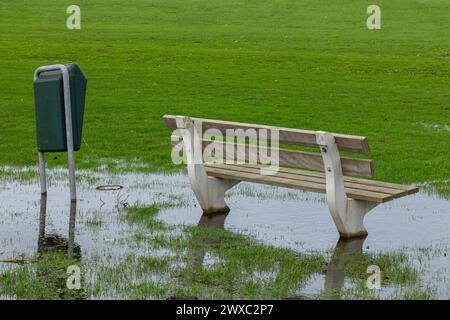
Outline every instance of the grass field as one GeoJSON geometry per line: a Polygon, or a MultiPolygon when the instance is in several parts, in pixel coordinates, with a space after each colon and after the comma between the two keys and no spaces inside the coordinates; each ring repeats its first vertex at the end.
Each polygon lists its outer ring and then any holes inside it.
{"type": "MultiPolygon", "coordinates": [[[[149,1],[81,0],[76,2],[81,8],[82,30],[68,30],[65,25],[69,1],[47,0],[36,2],[17,0],[0,2],[0,66],[3,72],[0,78],[0,165],[33,165],[37,164],[32,77],[35,67],[61,62],[78,62],[89,78],[82,151],[77,154],[77,167],[92,167],[118,159],[145,163],[143,170],[171,170],[169,134],[160,117],[165,113],[178,114],[329,131],[367,136],[371,145],[371,158],[375,160],[376,178],[403,183],[449,179],[450,143],[450,64],[450,2],[445,0],[409,1],[376,1],[382,11],[382,30],[366,29],[366,7],[373,2],[353,1],[232,0],[228,1],[180,0],[149,1]]],[[[48,158],[50,166],[66,164],[64,154],[48,158]]]]}
{"type": "MultiPolygon", "coordinates": [[[[104,164],[112,171],[170,171],[182,168],[173,165],[170,158],[170,133],[160,118],[166,113],[368,136],[371,149],[370,158],[375,161],[375,179],[401,183],[429,183],[432,191],[450,198],[450,0],[335,1],[313,0],[75,0],[1,1],[0,7],[0,177],[21,180],[37,176],[29,169],[19,170],[5,166],[37,166],[37,160],[33,88],[33,72],[40,65],[77,62],[89,78],[82,149],[76,155],[77,167],[95,169],[104,164]],[[382,30],[366,29],[367,7],[371,4],[380,5],[382,14],[382,30]],[[81,30],[68,30],[66,8],[73,3],[81,7],[81,30]]],[[[287,298],[313,274],[322,274],[330,257],[325,252],[305,253],[265,245],[229,230],[211,230],[198,227],[170,226],[157,219],[160,207],[129,207],[125,220],[131,225],[139,225],[139,232],[132,235],[135,246],[150,247],[149,256],[135,256],[133,251],[119,266],[102,265],[85,258],[83,268],[90,274],[102,273],[103,277],[88,285],[86,291],[73,293],[64,289],[65,267],[74,262],[59,254],[28,257],[30,263],[3,271],[0,278],[0,297],[65,299],[109,296],[124,298],[167,298],[173,296],[209,298],[287,298]],[[204,255],[199,244],[210,240],[221,245],[206,247],[222,261],[209,271],[195,268],[196,261],[186,260],[190,253],[204,255]],[[171,258],[155,258],[152,254],[163,247],[179,254],[171,258]],[[254,280],[258,271],[276,275],[273,279],[254,280]],[[154,272],[163,282],[150,282],[146,277],[154,272]],[[139,285],[128,285],[128,276],[143,280],[139,285]],[[172,267],[181,261],[188,264],[187,268],[172,267]],[[268,267],[277,262],[279,274],[268,267]],[[171,227],[178,232],[177,236],[170,235],[171,227]]],[[[407,286],[413,290],[400,292],[400,299],[430,299],[434,297],[426,288],[419,287],[419,274],[401,252],[366,253],[346,271],[355,284],[356,292],[346,292],[348,298],[374,298],[364,289],[366,265],[375,263],[382,266],[388,283],[407,286]]],[[[49,167],[66,166],[66,154],[47,155],[49,167]]],[[[87,228],[102,228],[102,220],[86,220],[87,228]]]]}

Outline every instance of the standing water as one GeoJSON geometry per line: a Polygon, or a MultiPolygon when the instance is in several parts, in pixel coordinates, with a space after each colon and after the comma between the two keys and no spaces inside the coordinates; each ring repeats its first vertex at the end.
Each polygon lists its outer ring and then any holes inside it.
{"type": "MultiPolygon", "coordinates": [[[[165,207],[158,213],[158,218],[169,225],[191,225],[212,226],[248,236],[268,245],[288,248],[298,252],[322,252],[328,258],[327,269],[310,277],[309,281],[290,297],[314,297],[320,293],[322,298],[341,298],[336,292],[352,286],[346,274],[346,268],[351,267],[354,258],[365,253],[389,252],[400,251],[405,253],[420,271],[420,286],[432,287],[436,298],[450,299],[450,260],[448,256],[450,244],[450,202],[436,194],[420,193],[380,205],[374,209],[366,216],[365,225],[370,234],[366,237],[348,241],[340,240],[328,210],[324,195],[268,186],[242,183],[229,191],[226,199],[232,211],[228,215],[204,216],[197,205],[186,175],[181,173],[168,175],[158,174],[112,174],[100,171],[78,171],[78,202],[71,205],[63,169],[49,170],[49,196],[41,198],[38,186],[34,180],[17,182],[3,177],[0,189],[0,270],[8,270],[19,257],[30,257],[39,252],[59,250],[87,263],[100,260],[102,264],[115,265],[130,252],[141,255],[153,254],[144,246],[134,246],[127,240],[136,229],[122,218],[129,206],[143,206],[177,200],[178,205],[165,207]],[[119,185],[114,188],[97,188],[102,185],[119,185]]],[[[203,265],[208,263],[207,249],[195,253],[194,265],[203,265]]],[[[390,297],[395,288],[387,286],[380,290],[379,297],[390,297]]],[[[90,298],[115,298],[103,293],[90,298]]],[[[87,275],[88,282],[96,277],[87,275]]]]}

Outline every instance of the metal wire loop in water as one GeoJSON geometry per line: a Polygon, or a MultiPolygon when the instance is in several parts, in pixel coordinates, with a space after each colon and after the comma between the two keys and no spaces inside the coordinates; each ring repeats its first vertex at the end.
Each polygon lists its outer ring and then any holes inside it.
{"type": "Polygon", "coordinates": [[[105,191],[113,191],[120,190],[124,188],[122,185],[101,185],[96,187],[96,190],[105,191]]]}

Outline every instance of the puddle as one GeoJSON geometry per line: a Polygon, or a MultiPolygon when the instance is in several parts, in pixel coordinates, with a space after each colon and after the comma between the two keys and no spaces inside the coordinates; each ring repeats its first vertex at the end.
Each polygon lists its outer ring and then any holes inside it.
{"type": "Polygon", "coordinates": [[[450,132],[450,125],[448,124],[442,124],[444,125],[439,124],[424,122],[420,122],[420,124],[423,128],[436,130],[439,131],[445,131],[450,132]]]}
{"type": "MultiPolygon", "coordinates": [[[[57,250],[69,253],[72,257],[85,261],[95,261],[110,267],[118,264],[131,251],[139,256],[166,255],[167,251],[159,253],[144,246],[131,245],[129,239],[136,227],[124,221],[123,216],[127,207],[138,204],[143,205],[176,201],[178,205],[161,211],[157,217],[170,225],[193,225],[212,226],[251,236],[262,242],[279,247],[285,247],[300,252],[319,251],[328,253],[329,263],[326,272],[313,275],[305,286],[301,287],[292,298],[302,299],[319,295],[326,298],[341,298],[340,291],[352,287],[343,267],[353,262],[345,256],[401,250],[407,254],[415,265],[421,268],[421,282],[423,286],[432,286],[438,298],[446,299],[450,298],[450,201],[429,193],[423,192],[378,206],[366,216],[365,224],[369,234],[367,238],[348,241],[340,241],[326,204],[324,195],[274,187],[245,183],[240,184],[229,192],[227,202],[232,210],[229,214],[210,217],[202,216],[201,209],[197,206],[186,175],[182,173],[168,175],[158,174],[110,174],[100,171],[78,171],[78,202],[71,206],[64,169],[48,170],[49,182],[48,197],[40,199],[38,181],[20,182],[0,178],[0,260],[5,261],[32,256],[37,252],[57,250]],[[117,185],[124,188],[107,187],[117,185]]],[[[216,264],[218,259],[208,251],[193,251],[189,269],[216,264]]],[[[390,297],[396,288],[385,286],[380,291],[380,297],[390,297]]],[[[0,269],[11,268],[14,263],[0,262],[0,269]]],[[[270,274],[255,274],[256,278],[274,276],[270,274]]],[[[110,298],[99,293],[95,298],[110,298]]]]}

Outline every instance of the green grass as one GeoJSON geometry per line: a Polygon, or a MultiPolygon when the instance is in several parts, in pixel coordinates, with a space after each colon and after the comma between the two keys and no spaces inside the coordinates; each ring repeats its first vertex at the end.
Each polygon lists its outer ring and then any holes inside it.
{"type": "Polygon", "coordinates": [[[135,234],[132,238],[139,247],[151,248],[153,252],[167,252],[163,256],[155,255],[140,257],[132,252],[116,266],[103,268],[99,280],[93,287],[93,292],[110,291],[117,295],[132,298],[163,298],[178,297],[215,299],[232,298],[282,298],[293,294],[297,288],[305,284],[311,274],[319,272],[325,267],[325,259],[319,253],[301,254],[291,250],[265,245],[243,235],[215,227],[191,226],[169,226],[157,218],[159,211],[169,205],[156,203],[147,207],[133,207],[128,209],[124,219],[136,226],[135,234]],[[131,277],[134,281],[125,281],[124,277],[131,277]],[[119,284],[114,288],[109,287],[114,283],[119,284]],[[149,277],[156,280],[148,281],[149,277]]]}
{"type": "Polygon", "coordinates": [[[85,226],[87,226],[89,228],[101,228],[103,225],[103,221],[97,218],[93,218],[85,221],[85,226]]]}
{"type": "MultiPolygon", "coordinates": [[[[21,299],[74,299],[97,298],[144,299],[168,299],[172,298],[205,299],[278,299],[298,297],[314,276],[325,277],[332,283],[338,269],[351,283],[350,287],[337,287],[326,292],[319,289],[317,294],[306,295],[301,298],[317,298],[376,299],[383,298],[377,291],[369,290],[365,285],[368,276],[366,270],[369,265],[380,266],[382,288],[396,288],[386,297],[397,299],[434,299],[435,295],[433,287],[423,287],[419,276],[421,271],[413,266],[408,255],[403,251],[383,253],[360,253],[340,255],[317,251],[300,252],[261,243],[252,237],[217,227],[205,226],[168,225],[158,218],[159,211],[171,205],[167,202],[153,204],[147,207],[135,206],[125,210],[123,218],[134,227],[126,242],[130,250],[114,257],[99,253],[79,261],[69,259],[61,252],[46,253],[22,260],[30,262],[0,271],[0,296],[9,296],[21,299]],[[68,290],[65,285],[67,265],[80,265],[83,277],[81,290],[68,290]]],[[[433,251],[422,249],[417,252],[429,257],[433,251]]]]}
{"type": "Polygon", "coordinates": [[[352,263],[350,263],[345,266],[345,270],[351,277],[363,279],[367,277],[367,266],[372,265],[376,265],[382,270],[381,277],[382,282],[402,284],[415,283],[418,279],[419,271],[415,268],[407,265],[408,257],[404,252],[400,251],[399,252],[389,253],[380,252],[375,254],[362,254],[354,256],[352,263]]]}
{"type": "MultiPolygon", "coordinates": [[[[165,114],[178,114],[368,136],[378,179],[404,183],[431,181],[431,191],[449,195],[450,131],[446,129],[450,123],[449,58],[450,3],[446,0],[377,0],[382,12],[382,30],[370,31],[365,28],[367,1],[281,0],[277,1],[257,0],[157,0],[153,1],[77,0],[82,12],[82,30],[66,30],[66,8],[73,2],[56,0],[28,1],[0,1],[0,66],[3,71],[0,81],[0,165],[37,165],[32,74],[36,67],[55,63],[78,62],[89,79],[82,150],[76,155],[78,168],[95,168],[102,166],[109,170],[168,171],[175,169],[170,160],[170,134],[160,117],[165,114]]],[[[62,285],[67,259],[60,256],[42,256],[35,263],[2,272],[0,276],[0,293],[25,298],[79,298],[110,293],[133,298],[184,296],[216,298],[256,297],[275,298],[292,296],[313,274],[321,273],[326,266],[326,256],[319,253],[301,253],[265,245],[233,232],[199,227],[171,227],[156,219],[159,210],[171,205],[156,203],[146,208],[133,208],[125,212],[123,218],[137,227],[132,239],[136,245],[148,245],[151,250],[169,250],[174,255],[150,258],[131,255],[115,266],[86,265],[101,276],[83,293],[66,292],[62,285]],[[207,268],[182,268],[183,264],[195,264],[195,254],[201,254],[205,249],[215,261],[207,268]],[[148,273],[160,280],[148,281],[148,273]]],[[[429,298],[434,295],[431,289],[417,289],[417,272],[401,254],[379,254],[359,256],[358,263],[348,266],[346,271],[355,282],[355,288],[343,293],[350,297],[377,297],[362,288],[367,264],[381,264],[385,282],[413,287],[400,293],[401,298],[429,298]]],[[[36,179],[36,172],[0,169],[0,176],[7,180],[36,179]]],[[[66,154],[54,154],[46,157],[50,166],[66,165],[66,154]]],[[[85,221],[90,227],[101,227],[101,220],[85,221]]]]}
{"type": "MultiPolygon", "coordinates": [[[[217,227],[195,226],[169,226],[157,218],[160,209],[168,205],[155,203],[147,207],[133,207],[128,209],[125,216],[128,222],[137,227],[132,239],[138,247],[149,249],[151,253],[143,257],[131,252],[118,265],[102,267],[98,280],[92,287],[92,294],[107,292],[113,296],[141,299],[148,298],[170,298],[239,299],[245,298],[260,299],[277,299],[294,297],[310,281],[312,276],[325,273],[333,258],[322,252],[298,252],[288,249],[263,244],[247,236],[217,227]]],[[[340,267],[353,284],[351,289],[338,290],[333,297],[345,297],[351,299],[376,299],[380,297],[365,287],[367,276],[366,270],[369,265],[378,265],[382,271],[382,286],[394,285],[398,288],[395,294],[402,297],[414,299],[434,298],[430,290],[420,288],[419,270],[412,266],[408,257],[404,252],[400,252],[352,254],[345,257],[346,262],[340,267]]],[[[319,293],[315,298],[330,298],[330,296],[319,293]]]]}
{"type": "MultiPolygon", "coordinates": [[[[138,170],[173,170],[170,158],[169,134],[160,117],[167,113],[259,123],[368,136],[372,151],[370,157],[375,160],[376,178],[404,183],[447,179],[450,143],[450,131],[443,129],[450,123],[449,60],[450,3],[446,0],[377,1],[382,11],[382,30],[368,30],[365,26],[368,1],[250,0],[211,1],[201,0],[157,0],[151,1],[81,0],[77,2],[82,11],[82,30],[67,30],[65,24],[68,1],[44,0],[37,2],[19,0],[0,2],[0,66],[4,71],[0,81],[0,124],[0,165],[35,165],[37,161],[35,138],[32,74],[36,67],[59,62],[77,61],[89,78],[82,151],[77,154],[78,167],[95,168],[114,159],[126,160],[130,169],[137,163],[145,163],[138,170]]],[[[47,157],[51,166],[65,164],[66,155],[57,154],[47,157]]]]}
{"type": "Polygon", "coordinates": [[[83,289],[79,290],[69,290],[66,285],[67,277],[67,268],[72,265],[79,265],[78,261],[67,258],[62,252],[50,252],[39,255],[30,262],[32,263],[9,269],[0,273],[0,294],[5,295],[19,299],[46,299],[57,300],[62,299],[66,300],[71,299],[83,299],[86,297],[83,289]]]}

